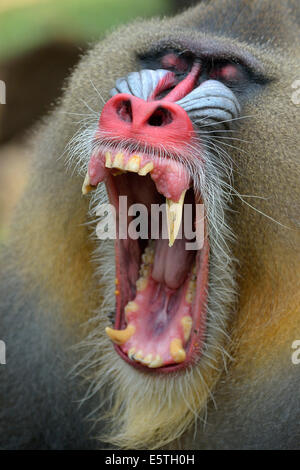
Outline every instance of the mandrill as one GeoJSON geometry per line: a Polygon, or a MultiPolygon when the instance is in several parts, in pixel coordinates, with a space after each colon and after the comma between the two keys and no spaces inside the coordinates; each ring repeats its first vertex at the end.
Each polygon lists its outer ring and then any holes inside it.
{"type": "Polygon", "coordinates": [[[12,222],[10,240],[1,255],[0,339],[6,344],[6,365],[0,365],[0,448],[30,449],[137,448],[150,449],[295,449],[300,447],[300,367],[296,347],[300,338],[300,218],[299,111],[296,86],[299,80],[299,1],[207,0],[173,18],[137,22],[117,30],[88,51],[70,77],[64,96],[52,114],[44,119],[34,137],[31,173],[12,222]],[[114,224],[116,237],[103,236],[114,224]],[[154,208],[158,214],[156,225],[152,223],[154,208]]]}

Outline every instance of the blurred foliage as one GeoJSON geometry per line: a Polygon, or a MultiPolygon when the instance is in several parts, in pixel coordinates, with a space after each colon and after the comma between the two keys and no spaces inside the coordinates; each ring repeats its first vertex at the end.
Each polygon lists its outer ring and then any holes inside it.
{"type": "Polygon", "coordinates": [[[29,49],[55,39],[61,39],[79,43],[96,40],[107,30],[122,23],[126,23],[137,17],[146,17],[158,15],[170,14],[172,10],[172,0],[153,0],[149,1],[133,0],[0,0],[0,60],[22,53],[29,49]]]}

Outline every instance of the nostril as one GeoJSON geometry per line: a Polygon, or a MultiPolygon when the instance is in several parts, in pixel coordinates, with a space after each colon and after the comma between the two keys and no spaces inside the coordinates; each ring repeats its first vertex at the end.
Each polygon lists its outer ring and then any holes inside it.
{"type": "Polygon", "coordinates": [[[117,109],[117,113],[121,120],[125,121],[126,122],[132,122],[132,108],[130,100],[124,100],[119,103],[118,104],[117,109]]]}
{"type": "Polygon", "coordinates": [[[148,124],[151,126],[164,126],[171,123],[173,119],[171,112],[167,109],[163,107],[158,107],[150,117],[148,120],[148,124]]]}

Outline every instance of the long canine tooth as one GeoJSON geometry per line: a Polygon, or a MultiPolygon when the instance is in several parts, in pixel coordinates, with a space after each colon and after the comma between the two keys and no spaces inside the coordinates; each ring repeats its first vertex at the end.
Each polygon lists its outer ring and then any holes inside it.
{"type": "Polygon", "coordinates": [[[183,348],[182,341],[180,338],[176,338],[172,340],[170,346],[170,353],[172,357],[176,363],[180,363],[184,361],[186,357],[186,354],[184,349],[183,348]]]}
{"type": "Polygon", "coordinates": [[[118,168],[116,169],[123,170],[124,168],[124,158],[123,154],[119,152],[115,156],[113,164],[113,168],[118,168]]]}
{"type": "Polygon", "coordinates": [[[178,234],[181,222],[183,210],[183,206],[186,189],[182,193],[178,202],[174,202],[170,199],[166,199],[166,203],[167,221],[169,241],[170,248],[174,243],[178,234]]]}
{"type": "Polygon", "coordinates": [[[134,155],[130,157],[125,167],[125,170],[133,172],[138,172],[140,168],[140,156],[138,155],[134,155]]]}
{"type": "Polygon", "coordinates": [[[110,152],[106,152],[105,157],[105,166],[108,168],[112,168],[112,159],[111,154],[110,152]]]}
{"type": "Polygon", "coordinates": [[[125,343],[132,337],[135,332],[135,326],[133,325],[129,325],[123,330],[119,330],[113,329],[109,327],[106,327],[105,330],[110,339],[115,343],[119,345],[121,345],[125,343]]]}
{"type": "Polygon", "coordinates": [[[148,162],[147,164],[138,171],[138,173],[140,176],[144,176],[146,175],[153,170],[154,167],[153,162],[148,162]]]}
{"type": "Polygon", "coordinates": [[[95,189],[95,186],[92,186],[90,183],[90,178],[88,172],[87,172],[85,176],[85,178],[82,187],[82,194],[85,195],[91,191],[91,190],[95,189]]]}

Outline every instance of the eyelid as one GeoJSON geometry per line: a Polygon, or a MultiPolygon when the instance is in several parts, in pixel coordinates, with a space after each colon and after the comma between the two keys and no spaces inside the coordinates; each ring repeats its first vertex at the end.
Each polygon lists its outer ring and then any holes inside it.
{"type": "MultiPolygon", "coordinates": [[[[155,69],[161,66],[161,60],[163,56],[173,53],[180,56],[184,53],[188,58],[187,60],[191,65],[196,59],[204,64],[215,64],[218,62],[227,62],[239,68],[241,72],[241,80],[250,80],[261,85],[265,85],[277,78],[267,72],[263,63],[250,52],[245,50],[243,46],[228,44],[228,42],[219,39],[201,38],[201,41],[187,39],[179,42],[176,48],[176,39],[173,45],[173,51],[170,51],[170,45],[162,42],[159,44],[153,44],[153,49],[140,55],[139,57],[143,67],[148,66],[147,59],[151,61],[151,67],[155,69]]],[[[209,76],[210,68],[206,68],[209,76]]]]}
{"type": "Polygon", "coordinates": [[[241,70],[241,68],[236,65],[229,62],[230,63],[226,63],[218,65],[212,68],[209,74],[210,78],[222,79],[226,81],[236,81],[241,80],[245,78],[245,74],[243,70],[241,70]]]}

